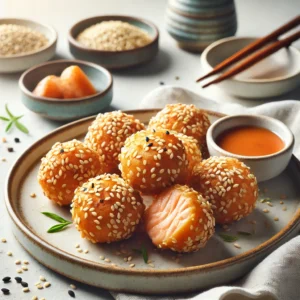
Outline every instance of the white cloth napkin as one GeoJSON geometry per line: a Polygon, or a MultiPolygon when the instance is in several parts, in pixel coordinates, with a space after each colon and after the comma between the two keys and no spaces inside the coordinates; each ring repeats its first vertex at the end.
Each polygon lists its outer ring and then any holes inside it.
{"type": "MultiPolygon", "coordinates": [[[[251,299],[268,300],[300,300],[300,237],[298,236],[279,248],[267,257],[259,264],[246,276],[231,286],[227,286],[217,287],[201,293],[177,297],[175,296],[148,296],[119,293],[111,293],[116,300],[179,300],[183,299],[204,300],[247,300],[251,299]]],[[[252,108],[246,108],[240,105],[234,104],[220,104],[202,97],[190,91],[178,87],[166,86],[157,89],[148,94],[143,100],[141,104],[141,108],[160,108],[169,103],[179,103],[194,104],[200,108],[217,111],[227,114],[238,114],[242,113],[267,115],[278,119],[282,121],[292,130],[296,137],[300,137],[300,102],[292,100],[268,103],[252,108]]],[[[300,159],[300,141],[296,139],[294,154],[300,159]]]]}

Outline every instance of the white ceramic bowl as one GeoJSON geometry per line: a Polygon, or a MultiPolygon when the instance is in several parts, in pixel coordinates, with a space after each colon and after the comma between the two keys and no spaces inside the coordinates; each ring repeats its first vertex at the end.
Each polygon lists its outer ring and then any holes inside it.
{"type": "Polygon", "coordinates": [[[56,45],[57,41],[57,33],[52,27],[39,23],[29,20],[24,19],[8,18],[0,18],[0,24],[15,24],[25,26],[37,31],[45,35],[49,42],[45,47],[37,51],[26,54],[9,56],[0,56],[0,73],[13,73],[23,71],[35,65],[39,64],[48,60],[52,58],[55,54],[56,45]]]}
{"type": "MultiPolygon", "coordinates": [[[[299,86],[300,78],[300,51],[291,45],[288,49],[284,48],[259,62],[243,72],[231,78],[217,84],[220,88],[224,89],[227,93],[244,98],[265,98],[282,95],[288,92],[299,86]]],[[[225,38],[213,43],[205,49],[201,56],[201,66],[205,73],[209,72],[219,63],[258,38],[250,37],[231,37],[225,38]]],[[[214,76],[202,81],[206,83],[217,76],[214,76]]]]}
{"type": "Polygon", "coordinates": [[[207,143],[209,152],[211,156],[224,156],[237,158],[249,166],[259,182],[268,180],[280,174],[287,167],[292,155],[294,144],[294,138],[293,134],[285,124],[278,120],[269,117],[257,115],[237,115],[235,116],[228,116],[220,119],[211,125],[207,133],[207,143]],[[234,154],[224,150],[216,144],[216,138],[225,131],[240,126],[250,126],[263,127],[275,133],[283,140],[285,147],[280,151],[276,153],[264,156],[246,156],[234,154]]]}

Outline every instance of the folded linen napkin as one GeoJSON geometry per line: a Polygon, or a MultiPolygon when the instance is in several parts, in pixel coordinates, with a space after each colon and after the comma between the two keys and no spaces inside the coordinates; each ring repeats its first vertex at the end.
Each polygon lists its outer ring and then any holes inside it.
{"type": "MultiPolygon", "coordinates": [[[[268,300],[300,300],[300,237],[298,236],[285,244],[279,248],[267,257],[259,264],[246,276],[231,286],[227,286],[217,287],[201,293],[187,295],[178,297],[174,296],[146,296],[111,292],[112,296],[118,300],[179,300],[183,299],[204,300],[247,300],[251,299],[268,300]]],[[[143,100],[141,104],[141,108],[160,108],[170,103],[180,103],[193,104],[200,108],[217,111],[227,114],[258,114],[265,115],[279,119],[287,125],[293,132],[296,137],[300,137],[300,102],[291,100],[275,102],[264,104],[251,108],[246,108],[240,105],[234,104],[221,104],[204,98],[192,92],[182,88],[167,86],[156,89],[148,94],[143,100]]],[[[296,140],[294,154],[300,159],[300,140],[296,140]]]]}

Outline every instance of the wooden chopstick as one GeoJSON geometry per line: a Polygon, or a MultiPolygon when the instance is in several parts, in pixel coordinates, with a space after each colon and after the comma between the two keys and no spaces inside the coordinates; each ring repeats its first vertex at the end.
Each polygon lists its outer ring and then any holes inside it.
{"type": "Polygon", "coordinates": [[[245,47],[216,66],[215,66],[213,70],[205,75],[196,80],[196,82],[198,82],[211,76],[216,74],[223,70],[227,67],[231,65],[257,50],[270,42],[275,40],[281,35],[292,29],[300,24],[300,16],[298,16],[293,19],[266,36],[256,40],[245,47]]]}
{"type": "Polygon", "coordinates": [[[206,84],[202,87],[204,88],[216,83],[220,82],[241,72],[260,61],[266,57],[274,53],[284,47],[287,47],[293,42],[300,38],[300,31],[297,32],[284,39],[275,42],[258,51],[247,58],[243,61],[238,64],[231,69],[226,72],[222,74],[217,78],[206,84]]]}

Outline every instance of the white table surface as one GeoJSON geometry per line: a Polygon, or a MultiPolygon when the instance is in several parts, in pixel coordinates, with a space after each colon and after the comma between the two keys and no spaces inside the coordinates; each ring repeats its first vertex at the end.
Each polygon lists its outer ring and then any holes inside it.
{"type": "MultiPolygon", "coordinates": [[[[147,93],[159,86],[161,80],[166,84],[173,84],[190,89],[210,99],[220,102],[234,102],[249,106],[259,105],[263,101],[255,100],[247,101],[225,94],[218,87],[213,87],[203,90],[194,81],[201,72],[199,64],[200,55],[188,53],[177,48],[174,42],[164,29],[164,15],[166,4],[166,0],[84,0],[54,0],[50,1],[40,0],[0,0],[0,17],[19,17],[28,18],[53,25],[58,32],[59,36],[57,52],[57,58],[71,58],[66,38],[69,27],[78,20],[91,16],[103,14],[127,14],[146,18],[154,22],[160,28],[160,51],[158,57],[149,64],[129,71],[113,72],[114,80],[114,96],[112,104],[113,109],[137,109],[141,100],[147,93]],[[175,81],[176,76],[181,78],[175,81]]],[[[62,124],[44,119],[27,110],[21,103],[18,85],[19,74],[12,75],[0,75],[0,114],[4,115],[4,103],[8,104],[14,114],[24,114],[22,121],[29,129],[31,133],[27,136],[13,129],[8,135],[4,133],[4,123],[0,123],[0,238],[7,238],[7,243],[0,243],[0,279],[5,276],[17,277],[15,260],[29,260],[29,270],[20,275],[29,284],[32,291],[27,294],[23,293],[21,287],[17,286],[15,282],[5,285],[0,282],[0,288],[5,287],[11,289],[11,295],[7,299],[30,299],[35,295],[40,298],[44,297],[48,300],[72,299],[67,295],[69,284],[74,282],[53,272],[39,264],[24,251],[14,238],[11,232],[9,216],[6,211],[3,196],[3,192],[8,171],[16,158],[29,146],[35,141],[62,124]],[[38,290],[34,285],[39,279],[40,275],[44,275],[53,286],[43,290],[38,290]],[[12,146],[15,150],[14,154],[7,152],[7,146],[12,146]],[[14,137],[19,137],[21,141],[20,145],[14,142],[14,137]],[[2,137],[6,137],[8,141],[7,145],[1,142],[2,137]],[[14,252],[12,257],[7,256],[8,251],[14,252]],[[2,162],[1,157],[5,157],[8,161],[2,162]]],[[[259,36],[264,35],[300,13],[300,0],[236,0],[238,19],[238,36],[259,36]]],[[[79,283],[75,283],[78,288],[76,292],[76,299],[112,299],[108,292],[79,283]]],[[[300,100],[300,84],[298,89],[275,100],[296,99],[300,100]]],[[[6,299],[0,292],[0,299],[6,299]]],[[[296,42],[295,46],[300,47],[300,43],[296,42]]]]}

